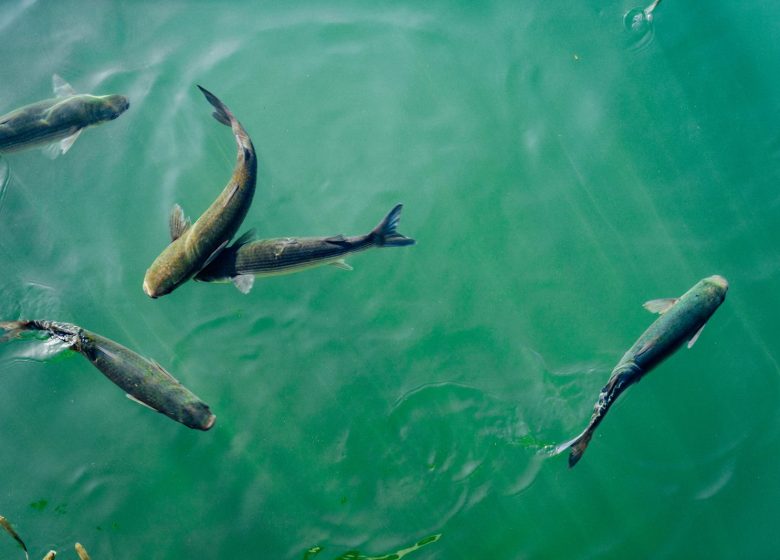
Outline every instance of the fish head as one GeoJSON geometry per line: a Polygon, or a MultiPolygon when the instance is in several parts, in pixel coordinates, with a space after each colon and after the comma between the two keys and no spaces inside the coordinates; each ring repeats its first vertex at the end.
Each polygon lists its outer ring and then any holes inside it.
{"type": "Polygon", "coordinates": [[[209,430],[214,424],[216,420],[216,416],[211,411],[208,405],[199,400],[195,400],[185,403],[180,411],[181,417],[181,422],[188,427],[205,431],[209,430]]]}
{"type": "Polygon", "coordinates": [[[164,280],[158,280],[154,274],[148,269],[143,282],[143,290],[146,295],[153,299],[155,299],[171,292],[174,286],[170,285],[164,280]]]}
{"type": "Polygon", "coordinates": [[[115,119],[123,113],[129,108],[129,101],[127,97],[117,94],[96,97],[92,107],[93,118],[98,122],[106,121],[115,119]]]}
{"type": "Polygon", "coordinates": [[[719,275],[713,275],[703,280],[703,282],[705,289],[713,298],[718,299],[720,303],[724,300],[729,286],[728,281],[723,277],[719,275]]]}

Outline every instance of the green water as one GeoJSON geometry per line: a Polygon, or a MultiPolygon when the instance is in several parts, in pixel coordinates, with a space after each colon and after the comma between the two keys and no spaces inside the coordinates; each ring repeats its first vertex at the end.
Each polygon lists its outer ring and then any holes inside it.
{"type": "MultiPolygon", "coordinates": [[[[664,0],[647,36],[629,33],[622,20],[634,1],[542,2],[230,2],[0,2],[0,113],[50,96],[51,73],[58,72],[80,92],[127,94],[132,107],[116,121],[85,131],[68,153],[52,162],[36,150],[3,158],[11,177],[0,198],[0,318],[54,319],[77,323],[157,360],[212,407],[218,418],[211,432],[195,432],[131,402],[84,359],[39,343],[11,343],[1,346],[0,513],[11,520],[37,559],[52,547],[70,559],[77,540],[96,558],[327,559],[405,555],[414,560],[496,558],[776,558],[780,489],[775,459],[780,451],[780,350],[778,346],[780,203],[780,44],[776,40],[780,4],[766,1],[692,3],[664,0]],[[244,225],[267,237],[366,233],[397,201],[405,204],[399,231],[418,240],[415,247],[375,250],[351,258],[352,273],[330,267],[258,281],[246,297],[231,286],[190,283],[154,302],[140,290],[145,270],[167,242],[167,214],[175,201],[196,218],[228,181],[236,153],[230,132],[214,120],[195,83],[211,89],[229,105],[251,134],[261,160],[257,193],[244,225]],[[653,319],[640,305],[648,299],[680,295],[701,278],[717,273],[731,281],[729,295],[691,351],[683,349],[627,392],[609,414],[577,468],[568,470],[564,456],[541,459],[538,448],[570,438],[583,428],[613,365],[653,319]]],[[[0,558],[21,558],[14,541],[0,533],[0,558]]]]}

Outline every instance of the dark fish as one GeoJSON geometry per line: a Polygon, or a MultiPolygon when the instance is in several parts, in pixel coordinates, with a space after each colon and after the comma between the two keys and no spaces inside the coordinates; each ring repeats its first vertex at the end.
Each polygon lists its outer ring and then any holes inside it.
{"type": "Polygon", "coordinates": [[[399,222],[402,205],[398,203],[371,232],[360,236],[346,237],[342,235],[330,237],[302,238],[285,238],[262,240],[253,240],[254,230],[249,231],[220,253],[209,265],[199,272],[195,279],[208,282],[221,282],[232,281],[241,292],[248,293],[252,286],[255,276],[267,276],[294,273],[310,268],[329,264],[347,269],[352,269],[344,261],[345,256],[376,247],[400,247],[414,244],[415,240],[405,237],[396,231],[399,222]]]}
{"type": "Polygon", "coordinates": [[[69,150],[84,128],[117,118],[130,107],[128,99],[121,95],[96,96],[85,94],[77,94],[73,88],[59,76],[55,74],[52,79],[56,98],[46,100],[22,107],[0,117],[0,153],[10,152],[37,146],[47,145],[47,154],[54,157],[69,150]]]}
{"type": "Polygon", "coordinates": [[[43,332],[48,337],[62,341],[71,349],[82,354],[86,358],[109,379],[127,393],[129,397],[193,429],[207,430],[212,427],[216,419],[207,405],[181,384],[155,361],[148,359],[109,339],[72,324],[58,322],[33,320],[24,321],[0,322],[0,328],[8,332],[0,338],[1,341],[19,337],[25,332],[36,331],[43,332]]]}
{"type": "Polygon", "coordinates": [[[232,128],[238,147],[237,161],[231,178],[219,196],[192,226],[185,218],[180,206],[174,205],[170,218],[170,232],[172,241],[155,260],[146,272],[142,288],[148,296],[155,298],[169,293],[195,275],[218,255],[233,237],[243,221],[252,202],[256,184],[257,162],[253,145],[246,131],[228,108],[215,96],[203,88],[198,86],[215,109],[213,116],[217,121],[232,128]]]}
{"type": "Polygon", "coordinates": [[[645,303],[644,307],[650,311],[660,313],[660,317],[644,332],[613,369],[610,379],[600,393],[590,422],[584,431],[574,439],[559,445],[554,449],[553,454],[558,454],[570,448],[569,466],[573,467],[581,458],[594,432],[616,399],[630,386],[637,382],[646,374],[680,347],[687,340],[689,348],[693,346],[705,324],[724,300],[728,289],[728,281],[717,274],[700,281],[679,298],[653,300],[645,303]]]}
{"type": "Polygon", "coordinates": [[[26,557],[29,559],[27,548],[25,544],[16,532],[8,520],[4,517],[0,515],[0,524],[11,537],[14,538],[24,551],[26,557]]]}

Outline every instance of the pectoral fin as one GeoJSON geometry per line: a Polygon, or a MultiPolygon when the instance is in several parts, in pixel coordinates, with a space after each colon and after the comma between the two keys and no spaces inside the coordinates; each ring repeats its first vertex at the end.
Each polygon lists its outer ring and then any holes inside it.
{"type": "Polygon", "coordinates": [[[145,407],[156,412],[157,412],[154,408],[147,404],[141,401],[128,393],[126,393],[126,397],[132,401],[145,407]]]}
{"type": "Polygon", "coordinates": [[[705,324],[701,326],[687,344],[687,348],[690,349],[695,343],[698,339],[706,323],[705,324]]]}
{"type": "Polygon", "coordinates": [[[72,146],[75,142],[81,133],[83,129],[79,129],[79,130],[70,136],[60,141],[59,145],[61,154],[65,154],[72,146]]]}
{"type": "Polygon", "coordinates": [[[54,93],[57,98],[62,98],[77,95],[77,93],[73,87],[60,76],[55,73],[52,77],[52,81],[54,93]]]}
{"type": "Polygon", "coordinates": [[[81,133],[83,129],[79,129],[78,131],[60,141],[49,144],[43,148],[44,154],[51,159],[54,159],[60,155],[66,153],[73,145],[81,133]]]}
{"type": "Polygon", "coordinates": [[[349,271],[353,270],[353,267],[346,263],[344,259],[340,259],[331,263],[330,264],[330,265],[340,269],[349,271]]]}
{"type": "Polygon", "coordinates": [[[226,198],[223,204],[223,208],[225,208],[230,202],[235,195],[238,190],[239,186],[239,185],[236,181],[232,186],[227,197],[226,198]]]}
{"type": "Polygon", "coordinates": [[[180,205],[176,204],[172,208],[169,220],[169,224],[171,240],[173,242],[184,234],[191,225],[190,218],[185,218],[183,210],[180,205]]]}
{"type": "Polygon", "coordinates": [[[217,248],[208,258],[201,269],[201,270],[207,267],[223,250],[226,246],[230,240],[226,240],[217,247],[217,248]]]}
{"type": "Polygon", "coordinates": [[[248,294],[251,290],[253,286],[254,280],[254,275],[242,274],[232,278],[233,283],[238,290],[244,294],[248,294]]]}
{"type": "Polygon", "coordinates": [[[662,298],[648,301],[643,304],[643,307],[650,312],[653,313],[663,314],[669,309],[677,302],[679,298],[662,298]]]}

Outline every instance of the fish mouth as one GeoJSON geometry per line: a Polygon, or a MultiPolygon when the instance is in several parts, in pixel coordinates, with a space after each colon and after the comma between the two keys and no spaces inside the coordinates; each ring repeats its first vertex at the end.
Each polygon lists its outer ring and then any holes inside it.
{"type": "Polygon", "coordinates": [[[158,296],[153,292],[148,283],[148,279],[144,279],[143,286],[143,290],[146,295],[155,300],[158,296]]]}
{"type": "Polygon", "coordinates": [[[723,290],[727,290],[729,286],[728,282],[723,276],[717,275],[712,275],[708,280],[723,290]]]}
{"type": "Polygon", "coordinates": [[[204,431],[206,431],[213,427],[215,423],[216,419],[216,415],[212,414],[211,414],[203,425],[201,429],[204,431]]]}

